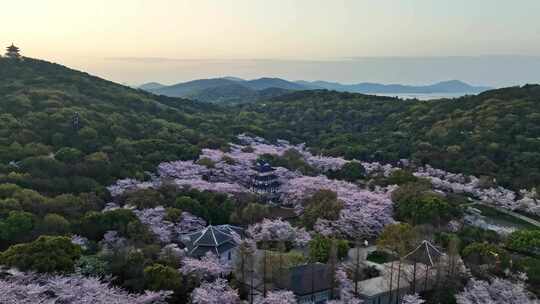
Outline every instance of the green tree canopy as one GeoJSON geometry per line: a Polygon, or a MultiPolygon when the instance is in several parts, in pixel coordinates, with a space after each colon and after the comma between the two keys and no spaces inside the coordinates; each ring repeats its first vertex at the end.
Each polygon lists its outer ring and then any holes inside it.
{"type": "Polygon", "coordinates": [[[328,174],[330,178],[342,179],[350,182],[354,182],[361,179],[365,178],[367,173],[365,169],[360,162],[356,161],[352,161],[345,164],[340,170],[329,172],[328,174]]]}
{"type": "Polygon", "coordinates": [[[395,203],[394,208],[395,215],[397,219],[406,221],[414,225],[428,223],[439,225],[444,222],[456,217],[460,215],[461,211],[458,207],[449,203],[442,195],[429,191],[425,190],[426,188],[420,184],[407,184],[393,193],[392,197],[395,203]]]}
{"type": "Polygon", "coordinates": [[[60,215],[56,214],[47,214],[41,221],[38,225],[38,229],[41,234],[46,235],[65,235],[70,232],[70,222],[60,215]]]}
{"type": "Polygon", "coordinates": [[[182,280],[182,276],[178,270],[171,267],[158,264],[154,264],[149,266],[144,269],[144,274],[145,286],[147,289],[156,291],[161,290],[172,290],[172,291],[180,289],[182,280]]]}
{"type": "Polygon", "coordinates": [[[74,271],[74,265],[81,255],[81,250],[79,246],[72,244],[71,239],[67,237],[45,236],[40,236],[38,239],[30,243],[25,243],[14,245],[10,247],[0,255],[0,263],[8,266],[20,268],[20,270],[27,271],[29,270],[46,273],[59,272],[70,272],[74,271]]]}
{"type": "Polygon", "coordinates": [[[343,240],[335,239],[327,237],[321,235],[317,235],[308,243],[309,249],[309,253],[310,261],[314,262],[327,263],[329,260],[332,243],[334,242],[337,247],[337,256],[340,260],[347,256],[349,245],[348,240],[343,240]]]}
{"type": "Polygon", "coordinates": [[[524,253],[540,256],[540,230],[519,230],[510,234],[506,241],[506,246],[508,249],[524,253]]]}
{"type": "Polygon", "coordinates": [[[407,223],[398,223],[392,224],[386,226],[377,240],[377,246],[382,250],[386,249],[398,254],[402,256],[413,250],[417,244],[417,233],[411,225],[407,223]]]}
{"type": "Polygon", "coordinates": [[[309,229],[313,229],[313,227],[318,219],[337,220],[339,217],[340,212],[343,208],[343,204],[338,198],[336,193],[332,191],[328,190],[319,190],[310,197],[306,199],[302,202],[305,207],[304,212],[301,218],[302,224],[309,229]]]}
{"type": "Polygon", "coordinates": [[[27,212],[15,211],[11,211],[8,217],[4,220],[0,221],[0,238],[11,243],[18,242],[28,239],[32,230],[34,229],[35,223],[35,216],[31,213],[27,212]]]}

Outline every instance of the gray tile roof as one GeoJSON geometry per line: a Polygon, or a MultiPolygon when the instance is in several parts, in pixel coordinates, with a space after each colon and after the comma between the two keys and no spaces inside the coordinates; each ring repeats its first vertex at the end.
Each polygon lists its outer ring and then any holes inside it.
{"type": "Polygon", "coordinates": [[[302,296],[331,289],[331,283],[332,275],[330,267],[328,265],[320,263],[315,263],[313,264],[308,264],[290,268],[286,278],[277,284],[280,288],[290,290],[297,296],[302,296]]]}
{"type": "Polygon", "coordinates": [[[237,245],[233,234],[237,233],[240,237],[243,233],[242,228],[229,225],[214,226],[210,225],[200,231],[189,234],[185,243],[189,255],[196,257],[204,256],[206,253],[210,251],[218,255],[236,246],[237,245]]]}

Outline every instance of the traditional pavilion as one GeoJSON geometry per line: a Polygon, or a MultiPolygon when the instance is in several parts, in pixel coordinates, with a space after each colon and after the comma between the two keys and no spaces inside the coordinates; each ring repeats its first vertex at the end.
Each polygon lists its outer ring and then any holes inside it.
{"type": "Polygon", "coordinates": [[[419,263],[425,265],[425,276],[424,289],[427,289],[430,269],[435,269],[444,253],[438,249],[432,244],[428,241],[424,239],[420,245],[411,252],[404,257],[404,260],[408,261],[413,263],[414,267],[413,268],[412,291],[416,293],[417,285],[417,264],[419,263]]]}
{"type": "Polygon", "coordinates": [[[424,240],[423,242],[403,258],[401,263],[389,262],[382,264],[380,269],[381,275],[377,277],[372,278],[359,282],[359,294],[365,304],[397,303],[401,303],[401,299],[407,294],[422,292],[430,290],[435,286],[434,280],[436,280],[440,270],[438,266],[441,258],[445,254],[428,241],[424,240]]]}
{"type": "Polygon", "coordinates": [[[20,59],[21,57],[20,53],[20,49],[13,44],[12,45],[7,47],[5,56],[12,59],[20,59]]]}
{"type": "Polygon", "coordinates": [[[223,261],[230,261],[234,258],[237,245],[237,239],[243,235],[243,231],[242,228],[230,225],[224,225],[214,226],[210,225],[201,230],[187,235],[183,238],[182,242],[186,247],[187,255],[194,257],[199,258],[207,254],[206,253],[211,252],[217,256],[223,261]]]}
{"type": "Polygon", "coordinates": [[[251,190],[256,193],[266,198],[267,200],[272,201],[276,198],[280,185],[278,178],[274,173],[275,169],[270,166],[267,162],[259,160],[256,165],[255,169],[257,173],[252,177],[251,190]]]}

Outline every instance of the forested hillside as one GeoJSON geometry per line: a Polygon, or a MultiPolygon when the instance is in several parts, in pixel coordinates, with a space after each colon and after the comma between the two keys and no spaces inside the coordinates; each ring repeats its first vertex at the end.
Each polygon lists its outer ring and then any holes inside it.
{"type": "Polygon", "coordinates": [[[0,169],[2,182],[12,182],[50,194],[87,192],[96,190],[120,177],[129,176],[142,176],[144,171],[153,169],[157,163],[163,160],[190,159],[196,156],[200,147],[206,145],[218,145],[209,138],[214,134],[220,135],[222,132],[214,119],[221,119],[220,112],[210,105],[177,98],[160,97],[132,89],[54,64],[26,58],[23,62],[0,58],[0,169]]]}
{"type": "Polygon", "coordinates": [[[325,154],[338,155],[365,160],[388,162],[408,158],[451,171],[496,177],[499,183],[513,188],[532,187],[540,183],[540,86],[528,86],[489,91],[479,95],[451,100],[429,101],[405,101],[392,98],[327,91],[308,91],[296,92],[270,101],[232,107],[221,107],[182,99],[159,96],[132,89],[54,64],[26,58],[23,62],[0,60],[0,105],[2,120],[0,127],[0,169],[2,181],[16,182],[46,193],[82,192],[91,191],[122,176],[141,176],[145,170],[151,170],[159,161],[194,158],[201,147],[219,147],[239,133],[246,132],[272,139],[285,138],[297,143],[305,141],[325,154]],[[80,122],[77,126],[73,122],[77,115],[80,122]]]}

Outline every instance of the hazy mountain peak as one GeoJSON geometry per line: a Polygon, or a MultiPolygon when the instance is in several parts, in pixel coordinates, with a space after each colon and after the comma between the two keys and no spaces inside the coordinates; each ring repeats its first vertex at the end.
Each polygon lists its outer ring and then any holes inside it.
{"type": "Polygon", "coordinates": [[[150,82],[148,83],[143,84],[137,87],[140,89],[145,90],[147,90],[146,91],[158,89],[166,86],[157,82],[150,82]]]}
{"type": "Polygon", "coordinates": [[[238,77],[230,76],[226,76],[221,78],[234,81],[243,82],[247,80],[238,77]]]}

